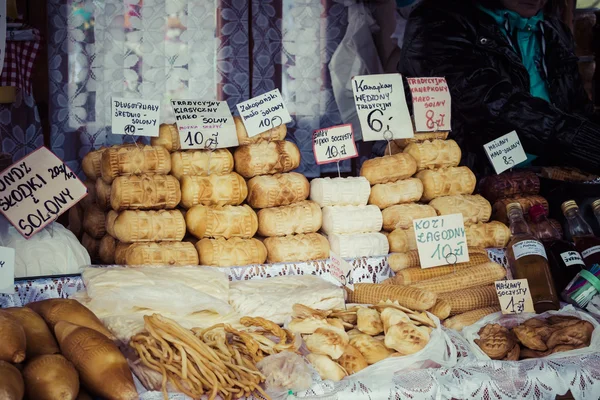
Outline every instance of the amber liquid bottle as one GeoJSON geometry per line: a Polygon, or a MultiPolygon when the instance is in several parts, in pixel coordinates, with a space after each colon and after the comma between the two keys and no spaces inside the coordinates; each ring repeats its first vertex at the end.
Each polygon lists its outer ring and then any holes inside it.
{"type": "Polygon", "coordinates": [[[600,238],[595,236],[591,228],[579,212],[579,208],[575,201],[570,200],[563,203],[561,207],[568,224],[569,231],[575,244],[576,249],[580,252],[587,267],[589,269],[595,264],[600,264],[600,238]]]}
{"type": "Polygon", "coordinates": [[[536,313],[542,313],[551,310],[559,310],[560,304],[557,293],[550,270],[545,250],[543,245],[531,232],[524,218],[522,209],[520,203],[512,203],[507,206],[507,212],[510,223],[512,237],[507,247],[507,255],[512,274],[514,279],[527,279],[536,313]]]}

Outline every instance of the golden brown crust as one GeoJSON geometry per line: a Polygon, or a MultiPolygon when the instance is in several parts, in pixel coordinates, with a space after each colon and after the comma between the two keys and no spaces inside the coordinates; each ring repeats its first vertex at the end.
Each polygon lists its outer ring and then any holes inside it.
{"type": "Polygon", "coordinates": [[[322,211],[318,204],[312,201],[306,200],[291,205],[262,209],[258,211],[258,234],[265,237],[276,236],[283,236],[295,234],[313,233],[318,231],[321,227],[322,223],[322,211]]]}
{"type": "Polygon", "coordinates": [[[240,266],[256,264],[263,264],[267,256],[267,250],[262,242],[254,238],[244,239],[238,237],[227,239],[222,238],[212,239],[206,238],[198,241],[195,246],[200,257],[200,265],[204,265],[222,267],[240,266]]]}
{"type": "Polygon", "coordinates": [[[175,208],[181,200],[181,193],[179,181],[175,177],[168,175],[157,175],[143,174],[139,175],[123,176],[115,178],[112,184],[110,199],[110,203],[113,210],[118,211],[128,209],[143,209],[148,210],[171,209],[175,208]]]}
{"type": "Polygon", "coordinates": [[[161,124],[159,127],[159,137],[151,137],[151,146],[161,146],[167,149],[167,151],[172,152],[177,151],[181,149],[180,138],[178,130],[176,124],[161,124]]]}
{"type": "Polygon", "coordinates": [[[393,182],[411,177],[417,171],[417,164],[415,160],[411,155],[403,153],[400,153],[389,156],[379,157],[364,161],[360,171],[360,175],[366,177],[372,185],[393,182]]]}
{"type": "Polygon", "coordinates": [[[104,211],[97,205],[93,204],[85,210],[83,217],[83,228],[86,233],[91,237],[95,239],[101,239],[106,233],[106,216],[104,211]]]}
{"type": "Polygon", "coordinates": [[[185,208],[190,208],[196,205],[212,206],[235,205],[239,205],[246,199],[248,192],[246,181],[238,174],[233,172],[228,174],[222,175],[211,174],[210,176],[204,176],[184,175],[181,179],[181,205],[185,208]]]}
{"type": "Polygon", "coordinates": [[[317,233],[304,234],[281,237],[269,237],[264,240],[264,244],[267,250],[267,259],[269,263],[310,261],[315,260],[329,258],[329,242],[325,237],[317,233]]]}
{"type": "Polygon", "coordinates": [[[233,237],[250,238],[254,236],[258,228],[258,221],[256,213],[248,205],[234,206],[209,207],[201,205],[197,205],[187,211],[185,219],[188,231],[198,239],[222,237],[228,239],[233,237]]]}
{"type": "Polygon", "coordinates": [[[102,155],[106,148],[102,148],[97,150],[94,150],[86,154],[82,160],[82,168],[84,173],[88,179],[94,181],[101,177],[101,165],[102,155]]]}
{"type": "Polygon", "coordinates": [[[423,190],[423,186],[420,180],[415,178],[410,178],[403,180],[382,184],[377,184],[372,187],[368,203],[376,205],[382,210],[396,204],[410,203],[418,201],[422,196],[423,190]]]}
{"type": "Polygon", "coordinates": [[[421,201],[430,201],[438,197],[453,195],[468,194],[472,194],[475,189],[476,182],[476,178],[472,171],[467,167],[452,167],[435,170],[423,170],[415,175],[422,181],[424,189],[421,201]]]}
{"type": "Polygon", "coordinates": [[[162,242],[158,243],[134,243],[125,250],[125,264],[130,265],[199,265],[199,260],[198,253],[192,243],[184,242],[162,242]]]}
{"type": "Polygon", "coordinates": [[[115,220],[113,229],[115,238],[124,243],[143,242],[176,241],[181,241],[185,235],[186,229],[186,223],[182,213],[178,210],[145,211],[135,210],[126,210],[121,212],[115,220]]]}
{"type": "Polygon", "coordinates": [[[96,198],[96,202],[101,209],[106,210],[111,208],[110,198],[111,192],[111,185],[106,183],[101,179],[97,179],[95,189],[96,198]]]}
{"type": "Polygon", "coordinates": [[[171,158],[169,153],[164,147],[156,146],[122,146],[109,148],[104,151],[102,155],[102,179],[107,183],[111,183],[117,176],[126,175],[138,175],[146,173],[159,174],[168,174],[171,170],[171,158]]]}
{"type": "Polygon", "coordinates": [[[228,149],[218,149],[213,151],[205,150],[192,150],[175,152],[171,154],[171,159],[172,169],[171,174],[181,180],[182,176],[187,175],[207,176],[212,174],[223,175],[232,173],[234,164],[233,157],[228,149]]]}
{"type": "Polygon", "coordinates": [[[453,140],[434,140],[417,143],[411,143],[404,149],[404,153],[410,154],[416,161],[418,170],[429,169],[435,169],[449,167],[455,167],[459,165],[461,158],[461,150],[457,143],[453,140]]]}
{"type": "Polygon", "coordinates": [[[307,199],[310,191],[310,185],[307,179],[303,175],[293,172],[285,173],[273,175],[256,176],[247,182],[248,190],[247,203],[254,208],[265,208],[283,206],[302,201],[307,199]]]}
{"type": "Polygon", "coordinates": [[[248,179],[255,176],[287,172],[292,170],[298,167],[300,163],[300,152],[297,146],[291,142],[283,140],[278,141],[264,142],[249,145],[239,146],[234,153],[234,163],[236,172],[248,179]]]}

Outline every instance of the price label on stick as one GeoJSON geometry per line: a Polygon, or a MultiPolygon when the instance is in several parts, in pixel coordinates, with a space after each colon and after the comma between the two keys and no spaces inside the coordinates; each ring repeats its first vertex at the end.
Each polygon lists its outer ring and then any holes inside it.
{"type": "Polygon", "coordinates": [[[451,98],[447,83],[445,78],[406,78],[411,91],[416,132],[447,131],[451,130],[451,98]]]}
{"type": "Polygon", "coordinates": [[[177,127],[179,132],[181,149],[212,149],[234,147],[239,145],[234,121],[226,101],[222,101],[170,100],[175,114],[177,127]]]}
{"type": "Polygon", "coordinates": [[[122,135],[131,135],[155,137],[159,136],[160,101],[151,100],[118,98],[112,97],[112,133],[122,135]]]}
{"type": "Polygon", "coordinates": [[[469,261],[463,214],[451,214],[449,215],[414,220],[413,223],[417,244],[421,268],[427,268],[466,262],[469,261]]]}
{"type": "Polygon", "coordinates": [[[292,119],[285,105],[279,89],[276,89],[255,97],[236,105],[249,137],[253,137],[280,125],[289,123],[292,119]]]}
{"type": "Polygon", "coordinates": [[[516,280],[508,280],[496,281],[495,285],[501,308],[502,314],[519,314],[525,312],[535,313],[532,298],[527,279],[518,279],[516,280]]]}
{"type": "Polygon", "coordinates": [[[352,276],[353,266],[335,253],[330,250],[330,257],[331,263],[329,271],[331,276],[342,285],[353,291],[354,289],[354,282],[352,276]]]}
{"type": "Polygon", "coordinates": [[[6,247],[0,247],[0,293],[10,294],[14,293],[14,275],[15,253],[15,249],[6,247]]]}
{"type": "Polygon", "coordinates": [[[527,160],[527,158],[517,133],[514,131],[503,136],[484,145],[485,151],[497,174],[499,174],[527,160]]]}
{"type": "Polygon", "coordinates": [[[359,156],[358,155],[354,139],[354,135],[351,124],[347,124],[313,131],[313,150],[315,157],[316,163],[320,165],[345,160],[359,156]]]}
{"type": "Polygon", "coordinates": [[[352,78],[352,85],[355,103],[364,141],[388,140],[414,137],[412,123],[405,96],[402,75],[397,74],[384,74],[356,76],[352,78]]]}

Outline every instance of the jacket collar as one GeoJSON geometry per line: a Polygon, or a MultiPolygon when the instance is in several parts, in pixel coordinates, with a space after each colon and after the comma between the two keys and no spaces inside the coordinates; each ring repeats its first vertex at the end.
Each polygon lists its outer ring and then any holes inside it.
{"type": "Polygon", "coordinates": [[[545,19],[542,11],[538,12],[538,14],[530,18],[526,18],[511,10],[501,9],[491,10],[480,5],[476,6],[482,11],[494,19],[494,20],[499,26],[504,27],[508,34],[513,34],[513,30],[524,31],[539,31],[539,24],[545,19]]]}

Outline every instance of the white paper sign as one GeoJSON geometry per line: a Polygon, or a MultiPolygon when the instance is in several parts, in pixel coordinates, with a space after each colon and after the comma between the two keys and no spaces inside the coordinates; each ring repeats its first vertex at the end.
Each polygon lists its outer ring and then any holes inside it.
{"type": "Polygon", "coordinates": [[[330,250],[330,255],[331,263],[329,271],[330,273],[335,279],[338,282],[342,285],[353,291],[354,289],[354,282],[352,276],[353,266],[335,253],[330,250]]]}
{"type": "Polygon", "coordinates": [[[6,247],[0,247],[0,293],[10,294],[14,294],[14,275],[15,253],[15,249],[6,247]]]}
{"type": "Polygon", "coordinates": [[[53,221],[84,197],[87,193],[86,187],[66,165],[48,149],[43,146],[0,173],[0,210],[16,229],[27,239],[53,221]]]}
{"type": "Polygon", "coordinates": [[[0,76],[3,69],[4,64],[6,44],[7,28],[7,4],[6,0],[0,0],[0,76]]]}
{"type": "Polygon", "coordinates": [[[159,136],[160,112],[160,101],[124,98],[118,98],[112,97],[112,133],[122,135],[131,135],[155,137],[159,136]]]}
{"type": "Polygon", "coordinates": [[[210,149],[234,147],[239,145],[234,121],[226,101],[171,100],[176,119],[176,123],[179,131],[181,149],[210,149]]]}
{"type": "Polygon", "coordinates": [[[403,83],[401,74],[384,74],[356,76],[352,78],[352,85],[355,103],[364,141],[388,140],[414,137],[411,118],[406,101],[403,83]]]}
{"type": "Polygon", "coordinates": [[[527,160],[527,157],[516,132],[514,131],[503,136],[484,145],[485,151],[497,174],[499,174],[527,160]]]}
{"type": "Polygon", "coordinates": [[[464,226],[464,219],[462,214],[451,214],[449,215],[414,220],[413,223],[417,244],[421,268],[427,268],[458,263],[469,262],[469,257],[466,236],[464,226]]]}
{"type": "Polygon", "coordinates": [[[518,279],[516,280],[508,280],[496,281],[495,285],[501,308],[502,314],[519,314],[525,312],[535,313],[532,298],[527,279],[518,279]]]}
{"type": "Polygon", "coordinates": [[[347,124],[313,131],[313,150],[315,157],[316,163],[320,165],[350,159],[358,156],[356,145],[354,139],[353,129],[351,124],[347,124]]]}
{"type": "Polygon", "coordinates": [[[448,86],[445,78],[406,78],[411,91],[415,126],[417,132],[447,131],[451,131],[451,98],[448,86]]]}
{"type": "Polygon", "coordinates": [[[292,120],[278,88],[271,91],[255,97],[236,105],[249,137],[253,137],[280,125],[289,123],[292,120]]]}

